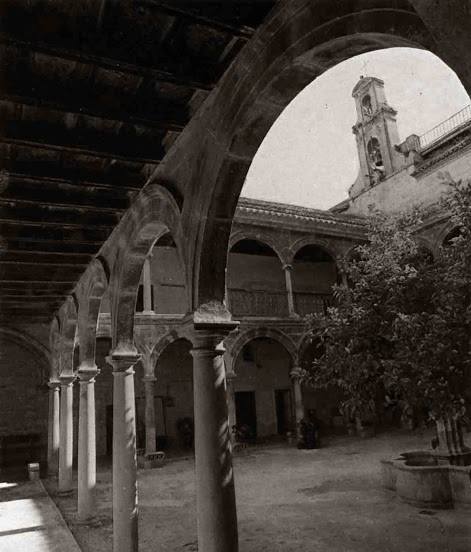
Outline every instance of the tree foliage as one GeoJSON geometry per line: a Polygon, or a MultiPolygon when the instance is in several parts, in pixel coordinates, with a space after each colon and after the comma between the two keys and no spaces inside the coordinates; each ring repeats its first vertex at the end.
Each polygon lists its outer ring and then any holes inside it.
{"type": "Polygon", "coordinates": [[[323,352],[304,373],[305,382],[317,388],[326,388],[335,383],[346,397],[345,405],[364,418],[371,414],[381,392],[394,393],[416,408],[425,409],[435,418],[460,415],[464,412],[466,383],[469,379],[471,355],[470,349],[471,301],[471,184],[453,181],[446,175],[449,190],[439,207],[450,213],[450,219],[461,232],[442,249],[435,260],[419,246],[416,238],[418,230],[430,216],[430,212],[418,209],[394,216],[374,212],[368,220],[368,242],[358,247],[354,258],[343,266],[349,285],[339,285],[334,288],[335,304],[325,315],[314,315],[307,321],[313,339],[321,339],[324,345],[323,352]]]}

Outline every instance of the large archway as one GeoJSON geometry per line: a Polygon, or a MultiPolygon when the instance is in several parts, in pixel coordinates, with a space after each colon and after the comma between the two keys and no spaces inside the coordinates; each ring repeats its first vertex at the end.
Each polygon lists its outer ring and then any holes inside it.
{"type": "Polygon", "coordinates": [[[291,347],[287,345],[288,339],[277,339],[276,333],[264,335],[260,332],[252,337],[248,335],[238,343],[233,358],[232,369],[235,374],[231,381],[235,413],[235,419],[230,421],[240,430],[247,433],[251,439],[263,440],[275,436],[285,436],[289,432],[294,432],[296,424],[295,420],[294,399],[290,374],[295,361],[291,347]]]}
{"type": "Polygon", "coordinates": [[[210,140],[203,142],[217,150],[217,159],[207,150],[208,164],[212,172],[205,180],[204,203],[197,196],[191,204],[192,213],[184,211],[185,226],[200,229],[193,247],[199,253],[195,276],[195,306],[213,299],[222,299],[224,292],[224,264],[214,250],[223,251],[227,246],[231,221],[238,196],[253,156],[266,133],[287,103],[306,85],[332,66],[355,55],[373,50],[401,46],[424,48],[439,52],[436,43],[411,3],[368,2],[360,5],[338,4],[333,5],[322,2],[281,3],[259,34],[259,40],[253,40],[242,54],[230,73],[224,78],[218,91],[209,98],[198,122],[211,113],[211,134],[218,147],[210,140]],[[198,224],[193,214],[200,213],[204,205],[204,225],[198,224]],[[215,172],[215,162],[220,169],[215,172]]]}

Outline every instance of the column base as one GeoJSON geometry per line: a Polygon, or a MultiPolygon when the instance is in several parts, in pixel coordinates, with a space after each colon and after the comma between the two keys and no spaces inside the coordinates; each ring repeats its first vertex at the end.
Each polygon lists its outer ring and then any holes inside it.
{"type": "Polygon", "coordinates": [[[72,496],[74,491],[72,490],[74,489],[69,489],[71,490],[65,490],[59,491],[59,490],[56,492],[57,496],[64,497],[72,496]]]}

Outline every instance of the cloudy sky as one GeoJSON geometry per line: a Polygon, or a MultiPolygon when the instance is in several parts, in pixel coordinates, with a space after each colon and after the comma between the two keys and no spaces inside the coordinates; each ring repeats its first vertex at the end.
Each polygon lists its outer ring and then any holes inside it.
{"type": "Polygon", "coordinates": [[[325,73],[302,91],[286,108],[270,130],[254,158],[242,194],[247,197],[295,204],[324,209],[334,205],[347,197],[347,190],[356,178],[358,171],[358,162],[354,138],[351,129],[356,120],[356,111],[351,92],[361,75],[378,77],[385,81],[385,91],[388,103],[398,111],[398,127],[401,140],[413,133],[420,135],[452,115],[470,103],[469,97],[455,74],[438,58],[429,52],[405,48],[394,48],[361,55],[342,63],[325,73]]]}

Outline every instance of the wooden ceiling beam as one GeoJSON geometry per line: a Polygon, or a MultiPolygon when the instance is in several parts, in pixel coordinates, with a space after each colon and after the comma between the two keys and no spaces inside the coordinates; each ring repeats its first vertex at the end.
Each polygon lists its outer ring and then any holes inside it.
{"type": "Polygon", "coordinates": [[[179,75],[176,67],[175,72],[163,70],[154,67],[137,65],[121,60],[95,55],[73,50],[55,48],[41,42],[30,42],[18,39],[6,33],[0,33],[0,44],[20,49],[43,54],[60,59],[64,59],[73,62],[100,67],[102,69],[120,73],[126,73],[154,79],[164,83],[169,83],[195,89],[212,90],[217,81],[211,82],[202,81],[190,75],[179,75]]]}
{"type": "Polygon", "coordinates": [[[144,164],[157,165],[161,162],[161,158],[157,158],[151,159],[132,156],[126,156],[119,154],[94,150],[79,146],[62,145],[52,144],[31,140],[10,137],[0,136],[0,143],[11,145],[16,145],[21,147],[39,149],[45,149],[51,151],[55,151],[59,153],[65,152],[71,154],[79,154],[97,158],[113,160],[120,160],[126,162],[131,162],[144,165],[144,164]]]}
{"type": "MultiPolygon", "coordinates": [[[[120,125],[127,124],[166,131],[179,132],[185,127],[189,120],[188,116],[182,117],[182,121],[164,119],[160,120],[140,117],[123,112],[117,113],[113,111],[106,113],[93,108],[55,102],[56,101],[48,101],[38,98],[16,95],[0,93],[0,102],[7,102],[19,106],[35,107],[41,109],[76,116],[87,116],[107,122],[113,122],[120,125]]],[[[181,107],[183,112],[184,106],[181,107]]]]}
{"type": "Polygon", "coordinates": [[[145,7],[158,10],[164,13],[178,17],[188,22],[200,25],[209,28],[225,32],[234,36],[248,40],[253,36],[255,29],[251,27],[243,25],[241,26],[235,26],[216,19],[200,15],[193,11],[186,9],[158,0],[137,0],[136,3],[145,7]]]}
{"type": "MultiPolygon", "coordinates": [[[[63,203],[37,200],[32,200],[20,198],[6,198],[0,196],[0,206],[5,206],[13,208],[18,207],[30,207],[34,209],[45,210],[52,213],[54,210],[59,211],[76,211],[79,216],[84,216],[90,213],[113,215],[120,215],[125,212],[126,208],[113,208],[97,206],[86,204],[63,203]]],[[[118,220],[116,220],[117,225],[118,220]]]]}

